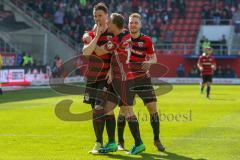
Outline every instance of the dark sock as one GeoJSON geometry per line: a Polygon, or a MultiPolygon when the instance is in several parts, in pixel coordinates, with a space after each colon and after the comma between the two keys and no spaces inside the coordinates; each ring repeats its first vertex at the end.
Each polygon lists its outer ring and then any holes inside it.
{"type": "Polygon", "coordinates": [[[126,124],[126,120],[124,115],[119,114],[118,117],[117,125],[118,129],[118,142],[124,142],[124,131],[126,124]]]}
{"type": "Polygon", "coordinates": [[[106,124],[106,128],[110,144],[111,143],[115,142],[115,132],[116,124],[115,115],[106,115],[105,118],[106,124]]]}
{"type": "Polygon", "coordinates": [[[102,144],[103,142],[103,134],[105,122],[104,113],[104,109],[100,109],[98,110],[94,109],[93,112],[93,125],[95,133],[96,138],[96,142],[98,142],[102,144]]]}
{"type": "Polygon", "coordinates": [[[138,121],[136,116],[134,116],[136,115],[132,116],[128,118],[127,119],[130,130],[133,137],[135,141],[135,145],[137,146],[141,144],[142,142],[140,134],[139,125],[138,121]]]}
{"type": "Polygon", "coordinates": [[[211,88],[210,86],[207,86],[207,97],[209,97],[211,88]]]}
{"type": "Polygon", "coordinates": [[[153,131],[154,137],[154,141],[159,140],[159,133],[160,127],[159,129],[160,125],[159,116],[157,112],[156,113],[150,114],[150,120],[153,131]]]}
{"type": "Polygon", "coordinates": [[[0,89],[0,95],[2,95],[3,94],[2,89],[1,87],[0,89]]]}
{"type": "Polygon", "coordinates": [[[205,91],[204,90],[204,85],[201,85],[201,92],[205,91]]]}

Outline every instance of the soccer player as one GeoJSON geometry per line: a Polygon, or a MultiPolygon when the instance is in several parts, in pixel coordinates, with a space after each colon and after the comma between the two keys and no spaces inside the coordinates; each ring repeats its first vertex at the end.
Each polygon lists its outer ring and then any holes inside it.
{"type": "MultiPolygon", "coordinates": [[[[127,121],[132,135],[134,139],[135,143],[131,149],[128,153],[134,155],[142,152],[145,150],[145,146],[142,141],[140,134],[139,125],[138,120],[133,110],[133,102],[134,98],[131,94],[130,88],[132,85],[133,81],[129,78],[128,74],[129,66],[129,56],[130,50],[129,46],[131,41],[131,36],[128,31],[124,29],[124,19],[122,15],[117,13],[113,13],[110,17],[110,20],[108,25],[110,30],[115,36],[112,40],[108,42],[105,46],[101,47],[106,52],[113,51],[114,53],[111,61],[111,65],[113,76],[112,84],[115,91],[119,96],[120,100],[119,105],[123,112],[127,121]]],[[[103,148],[101,152],[108,152],[108,148],[103,148]]]]}
{"type": "Polygon", "coordinates": [[[87,83],[85,92],[84,101],[86,103],[91,104],[93,111],[93,125],[96,137],[96,142],[93,148],[89,153],[95,154],[99,153],[99,149],[103,146],[103,137],[102,139],[104,129],[105,121],[106,123],[106,127],[109,139],[107,146],[112,151],[117,151],[117,145],[115,142],[115,129],[116,123],[115,119],[114,112],[108,112],[106,116],[104,111],[105,106],[114,107],[115,105],[114,103],[106,102],[106,96],[109,85],[106,78],[108,77],[110,68],[110,63],[112,54],[109,52],[103,55],[98,56],[96,53],[101,52],[101,50],[97,50],[96,47],[98,45],[104,45],[107,41],[113,37],[113,33],[109,32],[107,24],[108,14],[108,9],[105,4],[99,3],[94,6],[93,14],[96,25],[92,31],[86,32],[83,36],[84,45],[83,50],[83,55],[87,56],[89,60],[88,71],[86,75],[87,79],[87,83]]]}
{"type": "Polygon", "coordinates": [[[214,72],[214,71],[216,68],[216,63],[214,57],[212,56],[213,50],[210,46],[206,46],[208,47],[204,48],[204,53],[199,57],[198,62],[198,67],[201,73],[202,79],[201,89],[201,93],[203,93],[205,85],[206,87],[207,85],[207,93],[206,97],[209,98],[210,98],[211,85],[214,72]]]}
{"type": "MultiPolygon", "coordinates": [[[[157,99],[151,82],[151,78],[149,76],[148,71],[151,65],[157,62],[157,58],[154,49],[153,43],[150,37],[145,35],[140,32],[141,28],[141,17],[138,13],[134,13],[129,16],[129,22],[128,26],[131,36],[131,52],[130,61],[131,75],[134,81],[133,85],[135,86],[134,91],[130,96],[135,96],[137,93],[143,101],[149,112],[150,116],[150,122],[153,130],[154,138],[154,144],[160,152],[165,150],[165,149],[160,140],[159,133],[160,122],[157,107],[157,99]]],[[[124,150],[124,140],[123,136],[124,130],[126,124],[125,117],[123,113],[122,108],[120,108],[118,119],[118,132],[119,150],[124,150]]]]}
{"type": "MultiPolygon", "coordinates": [[[[0,70],[3,64],[3,62],[1,54],[0,55],[0,70]]],[[[4,94],[3,93],[1,86],[1,81],[0,83],[0,95],[4,94]]]]}

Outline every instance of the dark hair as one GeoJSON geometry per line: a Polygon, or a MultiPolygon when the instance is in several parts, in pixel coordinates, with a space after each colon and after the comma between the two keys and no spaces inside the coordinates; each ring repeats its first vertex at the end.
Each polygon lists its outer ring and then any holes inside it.
{"type": "Polygon", "coordinates": [[[121,14],[117,13],[112,13],[111,15],[111,19],[112,23],[116,25],[119,29],[123,29],[124,25],[124,18],[121,14]]]}
{"type": "Polygon", "coordinates": [[[100,2],[101,3],[96,4],[93,9],[93,12],[98,10],[102,10],[103,12],[108,13],[108,8],[104,3],[100,2]]]}

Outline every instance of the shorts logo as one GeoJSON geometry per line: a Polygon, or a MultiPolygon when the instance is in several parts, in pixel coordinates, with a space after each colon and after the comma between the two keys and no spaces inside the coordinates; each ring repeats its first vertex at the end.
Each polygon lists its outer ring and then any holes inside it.
{"type": "Polygon", "coordinates": [[[103,90],[104,91],[106,92],[107,91],[107,87],[104,87],[103,90]]]}

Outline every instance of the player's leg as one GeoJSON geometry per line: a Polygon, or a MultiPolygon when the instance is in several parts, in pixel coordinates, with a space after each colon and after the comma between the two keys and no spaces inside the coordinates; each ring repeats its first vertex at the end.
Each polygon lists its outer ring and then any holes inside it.
{"type": "Polygon", "coordinates": [[[117,123],[118,135],[118,150],[124,150],[124,130],[126,125],[126,121],[125,116],[121,107],[119,107],[119,111],[117,123]]]}
{"type": "Polygon", "coordinates": [[[212,75],[208,75],[207,78],[206,82],[207,80],[207,98],[210,98],[211,87],[212,81],[212,75]]]}
{"type": "Polygon", "coordinates": [[[103,141],[103,134],[105,122],[104,111],[104,109],[103,104],[104,106],[103,92],[105,85],[105,83],[101,81],[98,82],[90,83],[87,84],[87,87],[85,93],[84,102],[86,103],[90,103],[92,107],[93,115],[93,119],[92,121],[95,134],[96,138],[96,142],[93,148],[89,153],[96,154],[97,154],[99,149],[102,147],[103,141]]]}
{"type": "Polygon", "coordinates": [[[148,111],[150,115],[150,124],[151,124],[154,137],[153,140],[155,145],[159,151],[164,151],[165,149],[160,140],[160,123],[158,111],[157,106],[157,100],[155,92],[153,86],[151,82],[151,78],[146,76],[144,77],[135,79],[135,85],[138,87],[135,87],[135,93],[139,95],[139,96],[143,101],[148,110],[148,111]]]}
{"type": "Polygon", "coordinates": [[[0,82],[0,95],[4,94],[3,93],[2,88],[2,84],[0,82]]]}
{"type": "Polygon", "coordinates": [[[152,128],[154,136],[154,144],[160,152],[161,151],[165,151],[165,147],[162,144],[160,138],[160,125],[159,114],[157,109],[157,105],[156,101],[153,101],[145,104],[147,107],[148,111],[150,115],[150,121],[152,128]]]}
{"type": "Polygon", "coordinates": [[[206,76],[202,76],[201,89],[201,93],[203,94],[204,93],[204,89],[206,85],[207,81],[207,77],[206,76]]]}
{"type": "Polygon", "coordinates": [[[117,151],[118,147],[116,142],[115,141],[115,134],[116,122],[115,118],[114,109],[116,105],[117,104],[109,101],[107,101],[107,102],[104,109],[105,110],[105,114],[106,128],[108,136],[108,142],[104,147],[99,150],[100,153],[104,153],[113,152],[117,151]]]}
{"type": "Polygon", "coordinates": [[[134,139],[135,143],[131,149],[128,153],[129,154],[134,154],[132,155],[137,154],[143,152],[145,149],[145,147],[142,141],[140,133],[139,124],[138,120],[135,114],[134,115],[133,106],[121,106],[125,115],[125,117],[127,121],[132,135],[134,139]]]}

